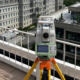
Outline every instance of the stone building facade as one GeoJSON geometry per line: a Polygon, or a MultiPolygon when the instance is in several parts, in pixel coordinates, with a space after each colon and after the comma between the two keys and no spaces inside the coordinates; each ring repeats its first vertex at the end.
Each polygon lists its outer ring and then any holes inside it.
{"type": "MultiPolygon", "coordinates": [[[[35,16],[36,18],[37,14],[44,15],[50,15],[55,12],[55,7],[59,7],[56,5],[57,3],[55,5],[55,0],[0,0],[0,26],[2,26],[12,28],[19,28],[19,27],[23,28],[28,26],[36,22],[35,16]]],[[[2,33],[2,32],[6,30],[1,30],[0,32],[2,33]]]]}

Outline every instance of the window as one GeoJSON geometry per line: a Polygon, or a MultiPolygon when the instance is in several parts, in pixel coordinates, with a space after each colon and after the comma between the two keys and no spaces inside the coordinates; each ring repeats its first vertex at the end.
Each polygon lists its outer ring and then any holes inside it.
{"type": "Polygon", "coordinates": [[[4,13],[4,8],[3,11],[4,13]]]}
{"type": "Polygon", "coordinates": [[[6,30],[4,29],[3,29],[4,31],[6,30]]]}
{"type": "Polygon", "coordinates": [[[79,79],[74,79],[77,80],[79,79]]]}
{"type": "Polygon", "coordinates": [[[80,33],[70,32],[71,31],[66,31],[66,39],[67,39],[80,42],[80,33]]]}
{"type": "Polygon", "coordinates": [[[74,46],[66,45],[66,51],[71,53],[75,53],[75,47],[74,46]]]}
{"type": "Polygon", "coordinates": [[[15,7],[13,7],[13,10],[15,10],[15,7]]]}
{"type": "Polygon", "coordinates": [[[6,17],[7,19],[7,14],[6,17]]]}
{"type": "Polygon", "coordinates": [[[12,14],[15,16],[15,13],[12,14]]]}
{"type": "Polygon", "coordinates": [[[28,59],[22,58],[23,63],[27,65],[28,65],[28,59]]]}
{"type": "Polygon", "coordinates": [[[79,66],[80,66],[80,60],[76,60],[76,65],[79,66]]]}
{"type": "Polygon", "coordinates": [[[63,50],[63,44],[61,43],[57,43],[57,49],[63,50]]]}
{"type": "Polygon", "coordinates": [[[0,8],[0,12],[1,14],[1,10],[0,8]]]}
{"type": "Polygon", "coordinates": [[[0,6],[2,3],[2,1],[0,1],[0,6]]]}
{"type": "Polygon", "coordinates": [[[3,14],[3,18],[4,20],[4,16],[3,14]]]}
{"type": "Polygon", "coordinates": [[[12,13],[11,16],[12,18],[12,13]]]}
{"type": "Polygon", "coordinates": [[[77,48],[77,55],[80,55],[80,48],[77,48]]]}
{"type": "Polygon", "coordinates": [[[68,57],[66,55],[65,60],[65,61],[69,63],[74,64],[75,62],[74,58],[68,57]]]}
{"type": "Polygon", "coordinates": [[[17,55],[16,56],[16,60],[20,62],[21,62],[21,57],[17,55]]]}
{"type": "Polygon", "coordinates": [[[12,19],[11,22],[12,24],[12,19]]]}
{"type": "Polygon", "coordinates": [[[71,15],[73,16],[71,16],[73,20],[77,20],[77,14],[79,17],[79,22],[80,20],[80,12],[77,12],[71,11],[71,15]]]}
{"type": "Polygon", "coordinates": [[[0,50],[0,54],[3,54],[3,50],[1,48],[0,50]]]}
{"type": "Polygon", "coordinates": [[[6,4],[8,4],[8,1],[5,1],[6,4]]]}
{"type": "Polygon", "coordinates": [[[16,21],[17,23],[17,18],[16,21]]]}
{"type": "Polygon", "coordinates": [[[10,25],[10,20],[9,23],[10,25]]]}
{"type": "Polygon", "coordinates": [[[30,60],[29,61],[29,66],[32,66],[34,62],[30,60]]]}
{"type": "Polygon", "coordinates": [[[54,70],[51,69],[51,74],[53,77],[54,73],[54,70]]]}
{"type": "Polygon", "coordinates": [[[1,15],[0,18],[1,20],[1,15]]]}
{"type": "Polygon", "coordinates": [[[10,0],[11,4],[13,1],[14,0],[10,0]]]}
{"type": "Polygon", "coordinates": [[[12,7],[11,10],[12,12],[12,7]]]}
{"type": "Polygon", "coordinates": [[[2,23],[0,23],[0,26],[2,26],[2,23]]]}
{"type": "Polygon", "coordinates": [[[19,10],[21,7],[18,7],[19,10]]]}
{"type": "Polygon", "coordinates": [[[17,1],[20,2],[20,0],[17,1]]]}
{"type": "Polygon", "coordinates": [[[57,28],[56,26],[56,37],[58,37],[63,38],[64,34],[64,29],[60,28],[57,28]]]}
{"type": "Polygon", "coordinates": [[[15,18],[14,21],[15,23],[15,18]]]}
{"type": "Polygon", "coordinates": [[[75,79],[66,75],[65,76],[66,80],[73,80],[75,79]]]}
{"type": "Polygon", "coordinates": [[[9,16],[10,18],[10,13],[9,16]]]}
{"type": "Polygon", "coordinates": [[[72,32],[66,31],[66,38],[71,40],[75,40],[75,36],[76,34],[72,32]]]}
{"type": "Polygon", "coordinates": [[[9,52],[5,51],[5,56],[9,57],[9,52]]]}
{"type": "Polygon", "coordinates": [[[25,10],[25,5],[24,8],[25,10]]]}
{"type": "Polygon", "coordinates": [[[10,8],[8,8],[8,11],[10,11],[10,8]]]}
{"type": "Polygon", "coordinates": [[[6,11],[7,13],[7,8],[5,9],[6,11]]]}
{"type": "Polygon", "coordinates": [[[3,26],[5,26],[5,22],[3,22],[3,26]]]}
{"type": "Polygon", "coordinates": [[[7,26],[7,22],[6,20],[6,24],[7,26]]]}
{"type": "Polygon", "coordinates": [[[17,0],[14,1],[17,2],[17,0]]]}
{"type": "Polygon", "coordinates": [[[60,80],[60,78],[59,74],[55,71],[55,77],[59,78],[60,80]]]}
{"type": "Polygon", "coordinates": [[[63,60],[63,53],[57,52],[57,55],[55,57],[58,59],[63,60]]]}
{"type": "Polygon", "coordinates": [[[16,15],[17,17],[17,13],[15,13],[16,15]]]}
{"type": "Polygon", "coordinates": [[[15,59],[15,54],[11,53],[10,54],[10,58],[15,59]]]}
{"type": "Polygon", "coordinates": [[[17,6],[16,9],[17,11],[17,6]]]}
{"type": "Polygon", "coordinates": [[[2,28],[1,31],[2,33],[2,28]]]}
{"type": "Polygon", "coordinates": [[[26,25],[26,23],[23,24],[26,25]]]}
{"type": "Polygon", "coordinates": [[[24,20],[25,22],[25,17],[24,20]]]}

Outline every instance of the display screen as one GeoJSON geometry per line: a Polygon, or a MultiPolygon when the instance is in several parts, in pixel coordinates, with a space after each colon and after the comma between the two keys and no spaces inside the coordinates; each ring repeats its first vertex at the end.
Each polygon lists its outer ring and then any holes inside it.
{"type": "Polygon", "coordinates": [[[38,45],[37,48],[37,52],[43,52],[48,53],[48,45],[38,45]]]}

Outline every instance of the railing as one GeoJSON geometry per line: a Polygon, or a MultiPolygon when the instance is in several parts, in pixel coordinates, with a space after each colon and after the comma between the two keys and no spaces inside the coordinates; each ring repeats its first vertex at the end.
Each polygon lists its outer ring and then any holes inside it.
{"type": "MultiPolygon", "coordinates": [[[[2,34],[1,34],[3,38],[0,37],[2,40],[0,40],[0,60],[1,60],[7,63],[8,64],[9,64],[17,68],[26,72],[28,72],[31,67],[33,63],[36,58],[35,53],[34,51],[30,50],[30,39],[29,39],[31,35],[31,38],[35,36],[33,35],[35,34],[32,34],[28,32],[24,32],[12,29],[7,28],[3,27],[5,28],[2,27],[2,29],[7,29],[5,31],[7,34],[8,32],[7,36],[9,39],[8,40],[3,37],[5,37],[4,34],[6,33],[2,34]],[[26,47],[26,49],[22,47],[23,40],[25,40],[23,39],[28,38],[26,40],[27,42],[28,43],[24,42],[26,43],[28,47],[26,47]],[[11,41],[9,36],[12,34],[8,34],[10,33],[9,32],[16,34],[16,37],[13,38],[13,41],[11,38],[11,41]],[[24,58],[28,60],[27,64],[25,64],[23,60],[24,58]],[[19,35],[20,42],[19,40],[19,42],[16,40],[19,35]],[[14,58],[10,56],[12,55],[13,53],[15,57],[14,58]],[[19,59],[17,61],[17,55],[19,59]],[[6,51],[8,53],[6,56],[6,51]],[[19,43],[22,45],[17,44],[19,43]],[[25,37],[23,37],[24,35],[25,37]],[[4,51],[1,51],[2,50],[4,51]]],[[[32,75],[36,76],[37,75],[38,77],[38,73],[37,71],[36,73],[36,69],[35,69],[32,74],[32,75]]],[[[53,76],[50,77],[55,80],[61,80],[57,78],[54,79],[54,76],[53,78],[54,74],[53,76]]],[[[39,77],[36,79],[39,80],[39,77]]],[[[35,38],[32,39],[33,40],[35,38]]],[[[37,70],[38,72],[38,68],[37,70]]]]}
{"type": "Polygon", "coordinates": [[[67,74],[70,76],[74,77],[74,80],[75,80],[77,79],[75,78],[80,79],[80,75],[79,77],[80,71],[80,66],[78,66],[76,65],[76,61],[77,57],[76,59],[77,53],[77,48],[80,48],[80,45],[71,43],[69,42],[62,41],[60,40],[56,40],[56,42],[63,43],[64,44],[63,47],[63,54],[64,52],[63,56],[64,54],[63,59],[64,65],[65,69],[66,68],[64,72],[62,73],[67,74]],[[65,60],[65,54],[66,56],[65,52],[66,54],[65,50],[66,52],[65,47],[66,43],[68,45],[70,45],[75,47],[75,64],[74,65],[72,64],[73,65],[68,64],[65,60]],[[65,65],[72,67],[73,69],[71,73],[67,72],[70,70],[67,68],[65,66],[67,66],[65,65]],[[78,72],[79,72],[79,73],[78,74],[78,72]]]}
{"type": "MultiPolygon", "coordinates": [[[[0,38],[1,39],[4,41],[2,41],[0,40],[0,44],[1,45],[3,46],[0,46],[0,50],[1,49],[5,50],[10,51],[9,53],[15,53],[13,54],[21,56],[21,65],[23,65],[22,61],[23,59],[22,58],[24,57],[29,59],[28,61],[28,63],[30,59],[31,60],[34,61],[36,57],[35,54],[35,52],[29,49],[31,49],[32,40],[34,43],[34,38],[35,40],[34,35],[34,34],[27,32],[17,31],[19,30],[6,28],[0,27],[3,29],[7,29],[4,31],[8,34],[6,34],[5,35],[7,35],[7,37],[2,34],[1,34],[0,38]],[[23,48],[23,44],[25,44],[25,47],[24,45],[25,48],[23,48]],[[14,33],[15,34],[13,38],[12,37],[12,36],[14,33]],[[11,36],[10,32],[11,33],[13,33],[11,36]],[[9,37],[10,35],[11,37],[9,37]],[[1,37],[2,36],[2,38],[1,37]]],[[[56,59],[57,62],[64,75],[67,75],[74,78],[74,80],[79,79],[80,79],[80,67],[78,66],[76,66],[76,58],[77,54],[76,55],[77,47],[80,48],[80,45],[75,44],[59,40],[56,40],[56,42],[63,43],[64,45],[64,49],[63,47],[64,51],[63,61],[56,59]],[[73,64],[72,64],[65,62],[65,47],[66,43],[68,45],[74,46],[75,48],[75,65],[73,64]]],[[[5,54],[4,50],[3,53],[4,54],[5,54]]],[[[14,61],[18,62],[16,60],[14,61]]],[[[54,73],[53,76],[55,75],[54,73]]],[[[9,55],[10,58],[10,54],[9,55]]],[[[16,58],[16,56],[14,57],[16,58]]],[[[53,67],[52,69],[54,69],[53,67]]]]}
{"type": "Polygon", "coordinates": [[[28,49],[29,51],[31,48],[31,44],[36,41],[35,40],[34,34],[27,32],[20,31],[16,29],[12,29],[4,27],[1,27],[0,25],[0,30],[1,28],[3,32],[4,28],[6,30],[1,34],[0,35],[0,40],[2,40],[6,42],[8,42],[8,44],[11,43],[17,45],[21,47],[24,47],[28,49]],[[31,39],[32,39],[32,40],[31,41],[31,39]]]}

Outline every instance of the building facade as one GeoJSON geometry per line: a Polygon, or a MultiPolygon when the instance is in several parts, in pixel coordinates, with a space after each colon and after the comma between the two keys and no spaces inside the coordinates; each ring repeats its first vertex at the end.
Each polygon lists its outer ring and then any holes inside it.
{"type": "MultiPolygon", "coordinates": [[[[58,39],[69,42],[74,43],[79,45],[80,43],[80,25],[64,24],[66,23],[55,22],[57,23],[55,23],[56,27],[56,35],[57,39],[58,39]],[[64,26],[65,26],[65,27],[64,28],[64,26]]],[[[65,61],[70,63],[75,64],[75,47],[74,46],[66,45],[65,48],[66,46],[65,52],[66,50],[65,61]]],[[[58,58],[62,60],[63,60],[63,56],[64,56],[63,52],[63,48],[64,48],[62,43],[57,43],[57,53],[58,51],[56,58],[58,58]]],[[[80,66],[80,50],[78,47],[77,49],[77,54],[76,52],[77,57],[76,55],[77,58],[76,65],[80,66]]]]}
{"type": "Polygon", "coordinates": [[[55,11],[55,7],[54,4],[55,6],[55,1],[53,0],[49,0],[51,1],[47,0],[49,1],[43,0],[38,1],[40,0],[36,1],[38,0],[0,0],[0,17],[1,21],[0,22],[0,26],[2,26],[6,27],[4,26],[12,28],[17,28],[21,27],[22,28],[26,27],[31,24],[36,22],[35,17],[37,16],[35,15],[39,13],[40,15],[44,15],[52,13],[55,11]]]}
{"type": "MultiPolygon", "coordinates": [[[[19,28],[19,27],[23,28],[28,26],[36,22],[36,19],[34,18],[36,18],[38,14],[43,15],[49,15],[55,12],[55,7],[60,7],[56,5],[57,3],[55,5],[55,0],[0,0],[0,26],[2,26],[12,28],[19,28]]],[[[1,30],[0,32],[2,33],[2,32],[6,30],[1,30]]]]}
{"type": "MultiPolygon", "coordinates": [[[[2,26],[10,28],[19,28],[19,14],[18,16],[19,12],[19,5],[17,4],[19,4],[17,0],[0,0],[0,26],[2,26]]],[[[5,30],[5,29],[0,29],[0,34],[6,31],[5,30]]]]}
{"type": "Polygon", "coordinates": [[[65,0],[55,0],[55,5],[56,3],[55,7],[55,11],[57,11],[65,7],[65,5],[63,5],[63,1],[65,0]]]}
{"type": "Polygon", "coordinates": [[[72,6],[69,7],[69,12],[71,12],[71,18],[74,20],[78,20],[78,18],[80,22],[80,4],[78,7],[72,6]]]}
{"type": "MultiPolygon", "coordinates": [[[[55,19],[55,23],[56,35],[56,39],[59,40],[69,42],[71,43],[80,45],[80,6],[79,8],[80,4],[79,2],[79,7],[77,3],[77,6],[72,6],[68,8],[68,12],[67,13],[69,13],[70,14],[66,14],[66,12],[63,11],[63,12],[60,13],[60,10],[59,12],[61,17],[61,13],[63,14],[64,13],[65,15],[69,15],[69,16],[64,19],[64,16],[63,17],[64,20],[60,21],[62,20],[55,19]],[[70,20],[70,19],[67,18],[71,18],[71,23],[70,20]],[[68,23],[69,21],[70,23],[68,23]]],[[[74,46],[68,45],[61,43],[57,42],[56,45],[57,43],[57,53],[56,58],[67,62],[75,65],[76,63],[76,66],[80,67],[80,48],[78,48],[74,46]],[[65,55],[64,55],[64,51],[65,53],[65,55]],[[64,56],[66,57],[64,59],[64,56]],[[76,57],[76,62],[75,60],[76,57]],[[65,49],[65,51],[63,50],[65,49]],[[76,51],[76,55],[75,53],[76,51]],[[65,45],[65,48],[64,47],[65,45]]],[[[66,75],[66,77],[65,75],[66,80],[77,80],[79,79],[74,79],[74,77],[71,77],[66,75]]],[[[57,77],[59,78],[58,75],[57,77]]]]}
{"type": "MultiPolygon", "coordinates": [[[[59,21],[55,21],[56,33],[56,38],[60,40],[72,43],[77,44],[79,45],[80,43],[80,23],[79,25],[80,20],[78,23],[77,20],[77,15],[80,15],[79,12],[80,11],[76,9],[80,9],[80,7],[74,7],[76,8],[72,7],[70,8],[69,6],[69,9],[68,9],[71,14],[71,20],[72,20],[74,21],[70,24],[66,23],[62,21],[57,20],[59,21]],[[75,19],[73,18],[75,15],[76,18],[75,19]],[[79,14],[76,14],[77,13],[79,14]]],[[[66,50],[65,48],[66,55],[65,56],[65,61],[71,63],[71,64],[75,64],[75,47],[74,46],[66,45],[65,46],[66,50]]],[[[63,55],[64,52],[63,51],[64,45],[61,43],[57,43],[57,54],[56,58],[63,60],[63,59],[64,53],[63,55]]],[[[77,48],[76,55],[76,60],[77,58],[76,62],[76,65],[79,66],[80,66],[80,48],[77,48]]]]}
{"type": "Polygon", "coordinates": [[[36,18],[38,14],[43,15],[48,15],[54,12],[55,12],[55,8],[54,4],[55,6],[55,1],[53,0],[20,0],[19,4],[20,3],[19,5],[20,7],[19,11],[20,10],[19,14],[20,12],[19,17],[20,15],[20,27],[25,28],[23,27],[27,27],[27,26],[36,22],[36,18]]]}

